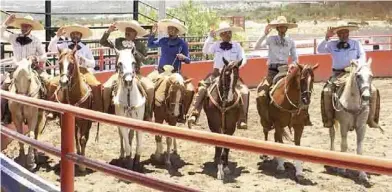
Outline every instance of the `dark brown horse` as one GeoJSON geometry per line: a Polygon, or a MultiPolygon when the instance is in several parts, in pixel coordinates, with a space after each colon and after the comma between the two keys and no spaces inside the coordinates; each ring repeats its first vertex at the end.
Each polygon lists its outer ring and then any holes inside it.
{"type": "MultiPolygon", "coordinates": [[[[239,104],[241,97],[240,91],[236,89],[237,82],[239,78],[239,68],[242,63],[242,60],[229,62],[223,57],[224,66],[220,74],[219,79],[208,88],[207,93],[208,95],[203,104],[203,108],[207,117],[210,130],[215,133],[230,135],[233,135],[236,129],[236,125],[239,120],[241,108],[239,104]]],[[[224,175],[230,173],[228,162],[229,148],[215,147],[215,155],[214,160],[217,165],[217,179],[224,179],[224,175]]]]}
{"type": "MultiPolygon", "coordinates": [[[[92,94],[91,89],[87,83],[82,79],[82,73],[80,72],[78,60],[77,56],[75,54],[77,49],[72,50],[68,49],[62,49],[64,50],[59,50],[60,54],[59,59],[60,77],[59,75],[59,88],[55,91],[54,96],[57,102],[68,104],[79,107],[88,109],[92,109],[92,94]]],[[[77,154],[84,156],[87,143],[89,138],[89,134],[92,122],[84,119],[76,118],[75,121],[75,134],[76,146],[77,154]]],[[[83,172],[85,171],[85,166],[79,166],[79,170],[83,172]]]]}
{"type": "MultiPolygon", "coordinates": [[[[258,97],[257,101],[256,99],[258,112],[260,114],[262,110],[269,110],[269,117],[275,131],[275,142],[283,143],[283,135],[285,134],[284,127],[294,128],[294,144],[299,146],[306,119],[307,118],[305,110],[309,105],[311,101],[311,95],[313,87],[314,77],[313,71],[319,66],[317,64],[313,66],[309,65],[297,65],[291,65],[290,69],[287,75],[278,81],[271,91],[269,92],[271,101],[268,106],[262,106],[261,102],[258,97]]],[[[297,179],[303,179],[302,166],[302,162],[296,160],[295,165],[297,179]]],[[[284,171],[284,160],[278,157],[278,165],[277,169],[280,171],[284,171]]],[[[267,141],[269,128],[264,127],[265,140],[267,141]]]]}
{"type": "MultiPolygon", "coordinates": [[[[186,88],[187,84],[191,83],[191,79],[184,80],[181,74],[177,73],[163,73],[157,81],[155,87],[154,110],[154,114],[155,122],[162,124],[165,120],[169,125],[176,126],[180,114],[180,110],[186,110],[190,107],[185,106],[188,105],[185,101],[186,99],[186,88]]],[[[162,136],[157,135],[155,138],[157,146],[156,150],[155,155],[156,160],[160,161],[162,153],[163,153],[162,136]]],[[[169,171],[171,167],[170,154],[171,146],[172,142],[172,138],[166,136],[167,150],[167,155],[165,163],[169,171]]],[[[176,140],[177,139],[173,138],[174,146],[174,154],[178,153],[177,152],[177,145],[176,140]]],[[[187,111],[183,111],[183,115],[187,113],[187,111]]]]}

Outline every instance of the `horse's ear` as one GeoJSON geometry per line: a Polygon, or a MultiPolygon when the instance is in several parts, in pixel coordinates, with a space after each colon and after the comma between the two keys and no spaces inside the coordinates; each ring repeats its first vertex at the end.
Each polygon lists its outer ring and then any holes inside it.
{"type": "Polygon", "coordinates": [[[192,78],[190,78],[186,80],[185,79],[184,84],[188,84],[188,83],[192,82],[192,78]]]}
{"type": "Polygon", "coordinates": [[[368,67],[371,68],[372,60],[372,58],[369,58],[367,62],[368,67]]]}
{"type": "Polygon", "coordinates": [[[237,64],[238,68],[239,67],[242,65],[243,59],[241,59],[237,64]]]}
{"type": "Polygon", "coordinates": [[[222,59],[225,65],[227,66],[229,63],[223,56],[222,59]]]}
{"type": "Polygon", "coordinates": [[[319,67],[319,63],[315,63],[317,64],[312,66],[312,70],[314,70],[318,68],[319,67]]]}
{"type": "Polygon", "coordinates": [[[357,61],[353,60],[350,61],[351,65],[352,65],[356,67],[358,67],[358,65],[357,61]]]}

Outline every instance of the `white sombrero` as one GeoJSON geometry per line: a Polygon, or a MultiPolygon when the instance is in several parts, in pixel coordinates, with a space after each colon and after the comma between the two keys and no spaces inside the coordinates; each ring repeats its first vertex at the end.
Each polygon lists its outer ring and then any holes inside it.
{"type": "Polygon", "coordinates": [[[82,38],[84,39],[89,37],[92,36],[92,31],[87,27],[86,27],[76,24],[68,26],[66,26],[64,27],[65,31],[65,35],[63,36],[68,37],[70,37],[70,34],[73,32],[78,32],[82,34],[82,38]]]}
{"type": "Polygon", "coordinates": [[[180,20],[174,19],[162,19],[164,20],[160,20],[157,25],[158,25],[158,30],[161,32],[167,33],[167,28],[170,26],[177,28],[179,30],[179,34],[181,35],[186,33],[187,31],[187,30],[186,26],[179,21],[180,20]]]}
{"type": "Polygon", "coordinates": [[[29,15],[22,18],[15,18],[15,20],[8,26],[12,26],[16,28],[21,28],[22,23],[23,24],[27,24],[32,26],[32,30],[42,30],[44,29],[43,25],[40,24],[39,21],[35,20],[29,15]]]}
{"type": "Polygon", "coordinates": [[[345,29],[350,31],[354,31],[359,29],[359,26],[355,24],[350,24],[347,22],[343,21],[339,21],[336,26],[338,27],[333,27],[331,30],[335,33],[340,30],[344,30],[345,29]]]}
{"type": "Polygon", "coordinates": [[[238,32],[244,30],[240,27],[232,26],[228,23],[226,22],[222,22],[221,24],[220,22],[219,28],[216,30],[215,31],[216,35],[220,36],[219,35],[220,33],[227,32],[227,31],[238,32]]]}
{"type": "Polygon", "coordinates": [[[130,28],[134,29],[137,33],[137,36],[142,37],[148,34],[148,31],[146,30],[142,27],[141,26],[138,21],[134,20],[130,20],[132,21],[122,21],[116,22],[116,26],[120,31],[125,32],[126,28],[130,28]]]}
{"type": "Polygon", "coordinates": [[[269,26],[274,27],[285,26],[289,29],[294,28],[296,28],[298,25],[294,23],[288,23],[288,22],[285,16],[278,16],[276,20],[272,21],[269,25],[269,26]]]}

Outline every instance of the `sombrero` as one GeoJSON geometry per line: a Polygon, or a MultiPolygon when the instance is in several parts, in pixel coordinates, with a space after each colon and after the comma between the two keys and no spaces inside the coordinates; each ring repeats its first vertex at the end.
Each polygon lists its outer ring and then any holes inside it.
{"type": "Polygon", "coordinates": [[[87,27],[86,27],[76,24],[68,26],[66,26],[64,27],[65,31],[65,35],[63,36],[68,37],[70,37],[70,34],[73,32],[78,32],[82,34],[82,38],[87,38],[91,36],[92,36],[92,31],[87,27]]]}
{"type": "Polygon", "coordinates": [[[285,16],[278,16],[276,20],[272,21],[269,25],[269,26],[274,27],[285,26],[289,29],[294,28],[296,28],[298,25],[294,23],[288,23],[288,22],[285,16]]]}
{"type": "Polygon", "coordinates": [[[238,32],[244,30],[240,27],[232,26],[228,23],[227,22],[223,22],[219,24],[219,28],[215,31],[216,35],[220,35],[218,34],[229,31],[236,32],[238,32]]]}
{"type": "Polygon", "coordinates": [[[359,26],[355,24],[350,23],[350,24],[347,22],[343,21],[339,21],[337,24],[337,26],[332,28],[331,30],[335,33],[338,31],[343,30],[345,29],[350,31],[354,31],[359,29],[359,26]]]}
{"type": "Polygon", "coordinates": [[[8,26],[12,26],[16,28],[21,28],[22,23],[23,24],[27,24],[32,26],[32,30],[42,30],[44,29],[43,25],[40,24],[39,21],[35,20],[29,15],[22,18],[15,18],[14,21],[8,26]]]}
{"type": "Polygon", "coordinates": [[[135,20],[130,20],[132,21],[120,21],[116,22],[116,26],[120,31],[125,32],[126,28],[130,28],[134,29],[137,33],[137,36],[142,37],[148,34],[148,31],[144,29],[144,28],[140,26],[139,22],[135,20]]]}
{"type": "Polygon", "coordinates": [[[174,19],[162,19],[164,20],[160,20],[157,25],[158,25],[158,30],[161,32],[167,33],[167,28],[170,26],[177,28],[179,30],[179,34],[181,35],[186,33],[187,31],[187,30],[186,26],[179,21],[180,20],[174,19]]]}

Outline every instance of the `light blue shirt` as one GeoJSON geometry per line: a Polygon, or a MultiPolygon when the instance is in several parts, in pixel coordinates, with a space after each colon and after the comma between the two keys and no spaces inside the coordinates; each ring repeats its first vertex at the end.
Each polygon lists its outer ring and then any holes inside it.
{"type": "Polygon", "coordinates": [[[350,39],[349,38],[348,43],[350,45],[350,49],[339,49],[338,50],[337,45],[340,41],[341,40],[336,40],[328,41],[324,40],[318,45],[317,49],[318,53],[331,53],[332,57],[332,68],[335,69],[340,70],[338,69],[343,69],[349,66],[351,60],[358,60],[358,64],[362,65],[366,64],[366,54],[360,42],[356,40],[350,39]]]}

